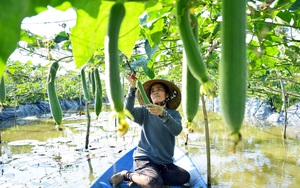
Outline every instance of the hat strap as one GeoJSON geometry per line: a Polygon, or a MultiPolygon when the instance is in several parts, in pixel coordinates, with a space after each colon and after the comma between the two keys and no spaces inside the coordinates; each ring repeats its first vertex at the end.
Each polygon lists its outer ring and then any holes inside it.
{"type": "Polygon", "coordinates": [[[157,105],[163,106],[164,105],[177,96],[177,92],[178,91],[174,90],[173,94],[167,98],[167,99],[162,102],[158,103],[154,103],[157,105]]]}

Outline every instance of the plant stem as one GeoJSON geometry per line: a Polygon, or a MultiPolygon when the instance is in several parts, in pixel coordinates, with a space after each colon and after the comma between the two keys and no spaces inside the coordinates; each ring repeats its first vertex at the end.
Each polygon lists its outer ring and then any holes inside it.
{"type": "Polygon", "coordinates": [[[205,129],[206,146],[207,160],[207,184],[210,188],[211,184],[211,162],[210,157],[211,159],[210,154],[210,143],[209,132],[208,119],[206,107],[205,102],[204,95],[201,95],[202,107],[204,117],[205,129]]]}

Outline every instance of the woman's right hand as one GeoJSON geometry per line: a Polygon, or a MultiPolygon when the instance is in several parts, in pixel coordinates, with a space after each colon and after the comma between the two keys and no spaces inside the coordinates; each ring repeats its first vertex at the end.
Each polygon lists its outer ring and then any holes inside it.
{"type": "Polygon", "coordinates": [[[137,79],[134,74],[132,74],[128,73],[126,79],[127,77],[127,79],[129,83],[130,87],[135,88],[136,88],[137,79]]]}

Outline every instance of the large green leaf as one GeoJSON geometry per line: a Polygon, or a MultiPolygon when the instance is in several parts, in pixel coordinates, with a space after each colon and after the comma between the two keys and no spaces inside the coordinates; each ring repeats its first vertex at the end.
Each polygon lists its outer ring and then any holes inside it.
{"type": "Polygon", "coordinates": [[[34,8],[30,2],[29,0],[21,0],[23,1],[15,0],[6,0],[0,2],[0,29],[1,27],[0,34],[1,38],[0,43],[1,48],[0,53],[0,76],[1,78],[8,58],[15,49],[19,40],[20,34],[20,25],[24,17],[30,15],[34,14],[34,8]]]}
{"type": "Polygon", "coordinates": [[[37,41],[37,35],[29,35],[32,33],[22,30],[21,31],[20,40],[24,41],[29,44],[36,43],[37,41]]]}
{"type": "MultiPolygon", "coordinates": [[[[6,65],[6,61],[15,49],[20,38],[21,24],[22,20],[26,17],[34,15],[43,11],[47,9],[47,5],[55,6],[59,5],[65,1],[63,0],[45,0],[41,1],[31,0],[5,0],[0,2],[0,34],[1,38],[0,43],[1,48],[0,53],[0,78],[4,71],[6,65]]],[[[61,6],[60,9],[66,9],[66,6],[61,6]]]]}
{"type": "Polygon", "coordinates": [[[296,0],[292,5],[293,6],[290,6],[289,10],[294,11],[299,10],[300,8],[300,0],[296,0]]]}
{"type": "MultiPolygon", "coordinates": [[[[20,38],[21,24],[22,20],[26,17],[35,15],[47,9],[48,5],[60,10],[66,10],[71,7],[77,8],[77,12],[83,12],[89,16],[87,17],[95,18],[98,14],[98,9],[94,7],[99,7],[100,1],[80,0],[82,1],[72,0],[67,1],[63,0],[45,0],[41,1],[31,0],[6,0],[0,2],[0,35],[2,36],[0,42],[0,46],[5,46],[5,48],[1,48],[0,53],[0,77],[5,69],[7,59],[15,49],[20,38]]],[[[85,30],[89,30],[88,26],[85,30]]],[[[84,25],[85,20],[82,20],[84,25]]]]}
{"type": "MultiPolygon", "coordinates": [[[[79,67],[87,63],[94,53],[96,51],[104,47],[104,38],[106,34],[106,30],[108,23],[108,17],[110,9],[114,2],[109,2],[103,1],[101,5],[96,1],[92,1],[85,5],[85,11],[77,9],[77,22],[76,26],[72,30],[71,39],[72,43],[73,53],[75,60],[76,66],[79,67]],[[97,17],[91,17],[86,11],[91,12],[98,12],[97,17]],[[94,7],[100,7],[98,9],[94,7]]],[[[139,37],[139,31],[140,31],[138,18],[144,10],[144,3],[129,2],[125,3],[126,13],[125,17],[122,23],[120,32],[119,41],[119,49],[128,57],[130,57],[134,46],[136,41],[139,37]]]]}
{"type": "Polygon", "coordinates": [[[281,11],[276,15],[288,24],[290,23],[290,22],[293,17],[293,16],[292,12],[288,11],[287,11],[283,10],[285,11],[281,11]]]}
{"type": "Polygon", "coordinates": [[[125,3],[126,13],[125,17],[122,24],[119,39],[119,49],[129,58],[130,58],[132,54],[133,48],[136,42],[140,37],[139,16],[144,12],[145,8],[145,3],[129,2],[125,3]]]}
{"type": "Polygon", "coordinates": [[[76,26],[72,28],[71,34],[71,38],[73,53],[76,65],[78,68],[87,63],[90,58],[93,54],[98,48],[103,46],[103,40],[104,38],[107,19],[109,9],[112,3],[103,3],[100,8],[100,3],[97,1],[91,1],[84,5],[84,9],[77,9],[76,11],[77,15],[76,26]],[[86,11],[95,13],[96,11],[98,16],[94,17],[89,15],[86,11]]]}
{"type": "Polygon", "coordinates": [[[157,50],[159,46],[160,45],[156,45],[152,48],[150,45],[148,40],[146,40],[144,44],[145,46],[145,50],[148,58],[151,59],[157,50]]]}
{"type": "Polygon", "coordinates": [[[147,9],[147,14],[143,14],[143,17],[140,18],[142,28],[143,28],[142,34],[144,38],[148,39],[150,46],[153,47],[159,44],[163,35],[164,35],[164,32],[163,32],[165,24],[165,19],[170,13],[170,7],[162,7],[161,3],[156,5],[147,9]]]}

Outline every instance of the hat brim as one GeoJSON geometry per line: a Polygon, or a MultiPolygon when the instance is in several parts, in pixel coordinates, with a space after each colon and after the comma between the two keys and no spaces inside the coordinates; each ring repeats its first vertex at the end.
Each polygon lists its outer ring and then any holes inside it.
{"type": "MultiPolygon", "coordinates": [[[[162,79],[152,79],[154,80],[150,80],[143,83],[143,87],[147,96],[150,100],[151,102],[150,94],[150,90],[152,85],[157,83],[161,83],[168,87],[169,93],[169,95],[172,95],[176,90],[177,94],[176,97],[173,98],[166,104],[167,108],[172,109],[177,109],[179,106],[181,102],[181,93],[178,87],[173,83],[169,81],[162,79]]],[[[145,103],[142,98],[140,91],[139,89],[138,91],[138,100],[140,105],[145,105],[145,103]]]]}

